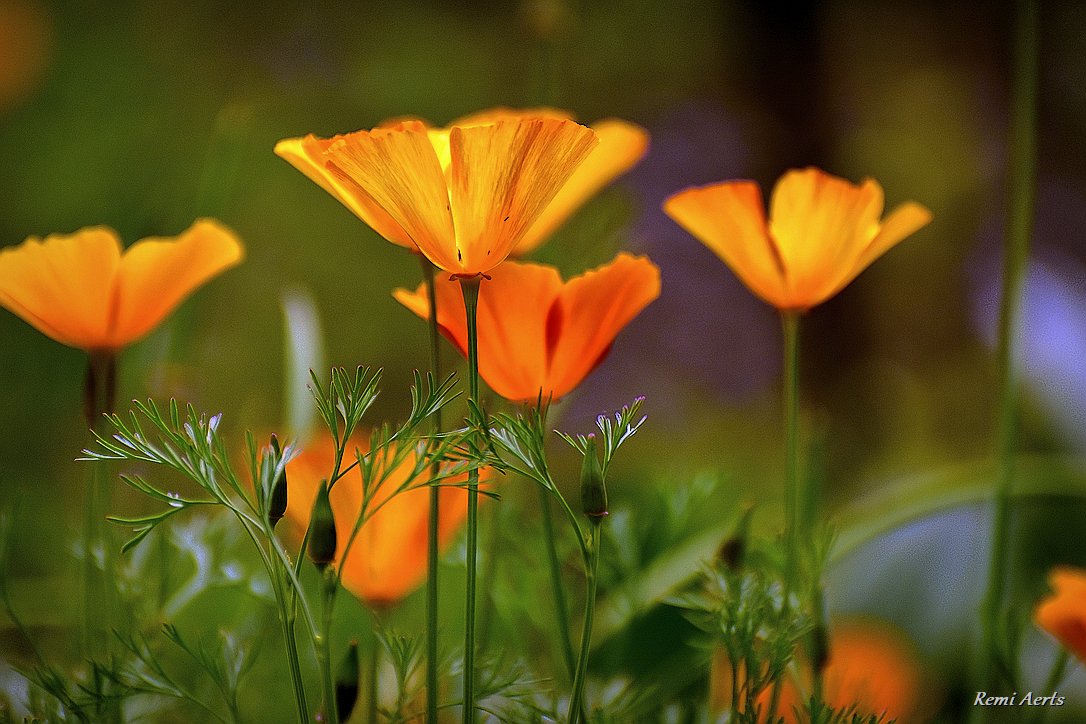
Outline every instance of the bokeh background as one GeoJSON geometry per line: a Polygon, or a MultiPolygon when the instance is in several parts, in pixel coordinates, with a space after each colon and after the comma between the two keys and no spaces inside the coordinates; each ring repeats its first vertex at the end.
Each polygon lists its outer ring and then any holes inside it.
{"type": "MultiPolygon", "coordinates": [[[[285,420],[283,294],[309,294],[320,318],[328,364],[383,366],[386,382],[373,419],[404,417],[412,369],[427,367],[426,327],[391,299],[390,289],[418,284],[417,261],[386,242],[271,151],[281,137],[351,131],[408,113],[440,124],[483,107],[550,104],[569,109],[585,122],[615,116],[642,124],[652,135],[651,151],[637,169],[585,207],[536,257],[574,274],[610,259],[619,247],[650,255],[663,271],[663,295],[621,335],[610,357],[560,409],[559,428],[587,432],[596,416],[645,394],[649,422],[617,467],[611,494],[617,507],[676,505],[710,486],[705,529],[732,519],[737,501],[758,502],[760,531],[774,531],[782,472],[779,398],[780,330],[773,311],[748,293],[721,262],[660,212],[662,199],[687,185],[750,177],[767,188],[787,168],[813,164],[855,181],[871,175],[886,188],[888,207],[912,198],[932,208],[935,219],[804,320],[802,377],[805,426],[818,445],[826,511],[848,523],[902,511],[915,487],[967,501],[850,548],[831,568],[829,594],[834,612],[876,612],[908,631],[933,673],[933,696],[951,719],[966,700],[965,661],[986,566],[988,509],[967,493],[985,487],[996,413],[994,342],[1005,204],[1010,18],[1008,3],[824,2],[653,2],[649,0],[270,4],[161,0],[96,3],[0,0],[0,245],[97,224],[113,226],[126,241],[178,233],[199,216],[215,216],[236,230],[246,244],[247,261],[198,292],[164,326],[123,353],[120,399],[177,397],[210,412],[222,411],[230,431],[282,429],[285,420]]],[[[1027,610],[1051,561],[1086,563],[1083,510],[1074,497],[1052,493],[1052,475],[1081,487],[1086,441],[1086,73],[1086,6],[1052,1],[1042,11],[1037,219],[1021,339],[1023,381],[1022,447],[1043,496],[1023,500],[1016,518],[1017,600],[1027,610]]],[[[17,512],[15,550],[7,574],[29,605],[78,595],[66,558],[80,521],[82,470],[73,460],[86,442],[80,409],[85,359],[3,311],[0,315],[0,505],[17,512]]],[[[1027,672],[1041,679],[1055,650],[1039,633],[1029,633],[1027,672]]],[[[572,473],[575,462],[559,450],[557,466],[572,473]]],[[[1084,678],[1075,676],[1079,704],[1086,702],[1084,678]]],[[[658,616],[664,633],[677,617],[658,616]]]]}

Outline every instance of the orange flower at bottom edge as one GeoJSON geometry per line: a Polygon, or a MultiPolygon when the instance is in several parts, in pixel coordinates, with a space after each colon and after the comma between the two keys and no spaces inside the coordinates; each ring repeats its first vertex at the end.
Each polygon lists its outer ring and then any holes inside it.
{"type": "MultiPolygon", "coordinates": [[[[414,464],[414,457],[408,456],[404,463],[392,473],[371,503],[375,505],[387,501],[361,527],[340,574],[343,587],[372,607],[387,607],[403,599],[422,583],[426,575],[429,502],[429,488],[417,488],[389,497],[405,480],[414,464]]],[[[306,530],[320,480],[331,476],[335,452],[333,440],[326,434],[308,444],[287,466],[289,493],[286,517],[300,537],[306,530]]],[[[336,562],[342,557],[362,504],[361,474],[357,467],[337,482],[329,494],[337,531],[336,562]]],[[[440,491],[439,545],[446,547],[467,515],[467,497],[462,489],[444,486],[440,491]]],[[[351,442],[350,451],[356,447],[364,453],[368,448],[368,436],[356,436],[351,442]]],[[[353,462],[353,455],[347,455],[343,466],[353,462]]]]}
{"type": "Polygon", "coordinates": [[[662,206],[669,216],[718,255],[752,292],[778,309],[804,311],[833,297],[876,259],[906,237],[930,222],[932,215],[925,207],[911,201],[901,205],[883,219],[884,196],[882,187],[870,178],[857,185],[814,168],[788,171],[779,179],[771,196],[768,222],[760,188],[752,181],[729,181],[683,190],[669,197],[662,206]]]}
{"type": "MultiPolygon", "coordinates": [[[[538,397],[558,399],[573,390],[604,358],[618,332],[660,294],[660,270],[647,258],[621,253],[610,263],[564,282],[555,268],[545,265],[507,262],[491,271],[491,278],[480,284],[478,316],[480,374],[497,394],[511,401],[536,401],[538,397]]],[[[465,308],[459,283],[446,279],[435,280],[439,323],[442,331],[464,355],[468,349],[465,308]]],[[[421,318],[429,319],[429,305],[424,285],[412,292],[402,289],[394,291],[395,298],[421,318]]]]}
{"type": "MultiPolygon", "coordinates": [[[[857,713],[865,715],[884,715],[886,719],[907,722],[922,721],[921,706],[922,675],[919,660],[911,645],[900,632],[884,623],[866,619],[850,619],[831,625],[829,660],[823,674],[823,696],[828,705],[841,711],[855,705],[857,713]]],[[[789,724],[798,722],[795,707],[803,708],[806,697],[794,680],[787,678],[782,686],[776,714],[789,724]]],[[[714,705],[723,710],[728,708],[731,688],[731,676],[727,659],[718,652],[714,657],[712,679],[715,691],[721,694],[714,698],[714,705]]],[[[758,694],[757,703],[762,712],[767,712],[772,698],[772,686],[758,694]]]]}
{"type": "Polygon", "coordinates": [[[231,231],[211,219],[200,219],[178,237],[142,239],[124,251],[114,230],[104,227],[89,227],[69,235],[50,235],[43,240],[32,236],[19,246],[0,250],[0,304],[51,338],[66,345],[87,350],[117,350],[146,335],[199,286],[226,269],[239,263],[243,255],[241,243],[231,231]]]}
{"type": "Polygon", "coordinates": [[[1069,567],[1059,567],[1052,570],[1049,575],[1049,583],[1054,592],[1043,598],[1038,604],[1034,612],[1035,623],[1054,637],[1081,661],[1086,662],[1086,570],[1069,567]]]}

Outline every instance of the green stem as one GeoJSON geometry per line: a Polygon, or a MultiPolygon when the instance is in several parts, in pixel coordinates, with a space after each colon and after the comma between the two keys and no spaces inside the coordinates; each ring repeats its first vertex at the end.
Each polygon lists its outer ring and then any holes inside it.
{"type": "Polygon", "coordinates": [[[271,560],[269,567],[272,573],[273,586],[287,652],[287,658],[295,699],[299,722],[303,724],[308,721],[308,705],[303,681],[300,668],[300,663],[295,632],[295,625],[296,615],[292,605],[288,604],[285,590],[286,586],[280,568],[275,562],[271,560]]]}
{"type": "Polygon", "coordinates": [[[562,650],[568,675],[572,681],[576,678],[576,663],[569,628],[569,613],[562,579],[561,566],[556,548],[552,514],[550,507],[550,494],[543,486],[538,486],[540,505],[549,564],[552,589],[559,636],[562,644],[562,650]]]}
{"type": "Polygon", "coordinates": [[[590,649],[597,584],[597,574],[600,552],[600,522],[593,519],[588,531],[588,545],[589,555],[585,562],[586,587],[587,591],[580,651],[573,686],[573,690],[568,712],[568,717],[571,724],[579,724],[585,720],[583,697],[590,649]]]}
{"type": "MultiPolygon", "coordinates": [[[[1056,689],[1064,679],[1069,661],[1069,651],[1065,648],[1061,648],[1059,653],[1050,671],[1041,695],[1048,695],[1055,693],[1056,689]]],[[[1035,710],[1032,720],[1032,724],[1042,724],[1046,717],[1047,711],[1052,707],[1046,706],[1031,707],[1035,710]]]]}
{"type": "MultiPolygon", "coordinates": [[[[429,493],[429,511],[427,545],[426,655],[426,722],[437,722],[438,709],[438,581],[440,506],[439,487],[431,487],[429,493]]],[[[435,267],[426,257],[420,254],[420,260],[429,303],[429,336],[431,372],[435,380],[441,380],[441,373],[437,305],[435,283],[435,267]]],[[[433,415],[433,432],[438,433],[442,430],[441,408],[433,415]]],[[[431,468],[431,473],[435,478],[440,471],[438,462],[434,462],[431,468]]]]}
{"type": "MultiPolygon", "coordinates": [[[[475,722],[474,660],[475,656],[475,621],[478,533],[478,493],[479,471],[473,468],[468,475],[467,544],[467,564],[465,634],[463,669],[463,699],[462,722],[475,722]]],[[[460,280],[465,305],[468,340],[469,397],[474,409],[481,409],[479,395],[478,339],[477,316],[480,276],[460,280]]],[[[472,441],[473,452],[477,452],[478,442],[472,441]]]]}
{"type": "MultiPolygon", "coordinates": [[[[799,460],[798,451],[798,414],[799,320],[798,313],[791,311],[782,311],[783,348],[784,352],[783,367],[783,404],[786,447],[785,456],[785,470],[786,564],[784,585],[786,594],[792,590],[793,578],[798,572],[802,521],[806,518],[801,510],[806,498],[800,488],[799,460]]],[[[785,606],[789,602],[786,595],[785,606]]]]}
{"type": "MultiPolygon", "coordinates": [[[[83,656],[89,658],[101,658],[107,653],[110,627],[117,623],[115,615],[114,554],[105,520],[111,506],[111,477],[108,463],[101,461],[89,466],[86,488],[86,499],[84,520],[83,581],[84,606],[82,628],[83,656]],[[100,556],[101,569],[96,565],[100,556]]],[[[93,351],[89,353],[84,390],[84,413],[86,424],[92,432],[104,432],[104,415],[114,409],[116,382],[116,357],[112,351],[93,351]]]]}
{"type": "Polygon", "coordinates": [[[318,642],[317,653],[323,693],[323,710],[325,714],[324,722],[335,724],[339,722],[334,680],[332,671],[330,634],[335,597],[338,587],[338,583],[334,569],[330,565],[322,573],[321,589],[322,615],[321,629],[318,642]]]}
{"type": "MultiPolygon", "coordinates": [[[[367,713],[366,718],[367,724],[377,724],[378,719],[379,673],[379,643],[375,626],[373,642],[370,652],[368,671],[367,713]]],[[[427,722],[436,722],[436,719],[427,718],[427,722]]]]}
{"type": "Polygon", "coordinates": [[[1000,634],[1000,623],[1005,607],[1006,583],[1009,554],[1009,535],[1010,505],[1015,474],[1014,464],[1017,436],[1018,381],[1015,364],[1021,302],[1027,268],[1033,222],[1036,164],[1036,123],[1038,56],[1038,9],[1034,0],[1019,0],[1016,5],[1009,172],[1009,211],[1007,221],[997,355],[999,370],[998,473],[994,498],[994,515],[988,575],[988,586],[981,611],[983,638],[981,672],[978,690],[997,689],[1000,684],[1000,640],[1010,640],[1000,634]]]}

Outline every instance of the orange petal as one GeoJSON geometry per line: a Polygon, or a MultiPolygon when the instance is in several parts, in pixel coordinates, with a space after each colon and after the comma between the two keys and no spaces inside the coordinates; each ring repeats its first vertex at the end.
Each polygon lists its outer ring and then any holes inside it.
{"type": "Polygon", "coordinates": [[[548,118],[504,119],[489,125],[452,128],[450,136],[451,158],[450,192],[456,235],[455,263],[445,254],[432,256],[421,243],[420,248],[436,265],[453,273],[467,274],[486,273],[502,262],[597,142],[595,134],[589,129],[571,121],[548,118]]]}
{"type": "Polygon", "coordinates": [[[933,217],[931,212],[925,207],[914,202],[906,202],[893,210],[882,223],[880,230],[860,256],[853,274],[853,278],[887,251],[908,236],[930,223],[933,217]]]}
{"type": "Polygon", "coordinates": [[[451,269],[456,262],[453,226],[445,177],[426,128],[422,123],[416,121],[402,123],[392,127],[357,132],[341,136],[330,145],[325,156],[330,171],[346,184],[354,184],[391,218],[414,244],[439,267],[451,269]]]}
{"type": "Polygon", "coordinates": [[[663,211],[720,257],[752,292],[776,307],[789,306],[780,260],[768,235],[761,192],[755,183],[748,181],[731,181],[686,189],[673,195],[664,202],[663,211]]]}
{"type": "Polygon", "coordinates": [[[660,271],[648,258],[621,253],[610,263],[568,281],[559,297],[557,321],[553,317],[549,325],[559,324],[557,331],[547,330],[558,339],[550,360],[548,379],[549,391],[555,398],[560,398],[576,387],[599,363],[619,332],[651,302],[660,295],[660,271]]]}
{"type": "Polygon", "coordinates": [[[89,350],[110,347],[109,320],[112,289],[121,254],[121,243],[113,230],[103,227],[89,227],[70,235],[51,235],[43,241],[33,236],[17,247],[0,250],[0,304],[51,338],[66,345],[89,350]]]}
{"type": "Polygon", "coordinates": [[[526,254],[536,248],[550,237],[568,218],[601,189],[633,167],[647,152],[649,140],[648,132],[636,125],[616,119],[607,119],[590,126],[599,138],[599,144],[577,168],[515,248],[515,254],[526,254]]]}
{"type": "Polygon", "coordinates": [[[221,272],[239,263],[243,255],[241,243],[233,233],[214,220],[201,219],[176,238],[148,238],[136,243],[124,253],[117,273],[112,324],[109,336],[109,347],[120,348],[143,336],[156,326],[195,289],[221,272]]]}
{"type": "MultiPolygon", "coordinates": [[[[435,274],[435,289],[438,312],[438,323],[442,333],[455,346],[462,355],[466,355],[467,343],[466,313],[459,281],[449,279],[446,274],[435,274]]],[[[425,284],[420,284],[414,292],[404,289],[396,289],[393,293],[394,298],[411,311],[424,320],[429,320],[429,302],[425,284]]]]}
{"type": "Polygon", "coordinates": [[[399,245],[414,249],[415,245],[399,224],[354,183],[347,182],[328,169],[325,160],[325,152],[337,138],[323,139],[310,134],[302,138],[285,139],[277,143],[274,150],[277,155],[287,161],[339,201],[384,238],[399,245]]]}
{"type": "Polygon", "coordinates": [[[860,187],[815,168],[787,171],[776,184],[770,204],[770,234],[780,254],[785,272],[788,307],[808,308],[822,302],[847,283],[858,259],[877,234],[883,206],[883,192],[878,183],[868,178],[860,187]]]}
{"type": "Polygon", "coordinates": [[[504,119],[520,120],[538,118],[549,118],[563,120],[573,120],[573,115],[568,111],[544,106],[531,108],[519,109],[499,106],[481,111],[475,112],[459,118],[449,124],[449,128],[488,125],[504,119]]]}

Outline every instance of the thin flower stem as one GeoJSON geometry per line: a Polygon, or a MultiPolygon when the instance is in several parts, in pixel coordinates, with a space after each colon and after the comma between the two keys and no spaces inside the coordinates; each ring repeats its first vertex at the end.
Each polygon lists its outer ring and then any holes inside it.
{"type": "MultiPolygon", "coordinates": [[[[429,512],[427,546],[426,660],[426,722],[438,722],[438,580],[440,507],[439,488],[431,486],[429,493],[429,512]]],[[[429,323],[430,367],[435,380],[442,379],[441,372],[436,291],[434,283],[435,267],[426,257],[419,254],[430,308],[429,323]]],[[[442,429],[441,407],[433,415],[433,431],[438,434],[442,429]]],[[[439,464],[435,461],[431,468],[432,477],[439,474],[439,464]]]]}
{"type": "Polygon", "coordinates": [[[569,628],[569,612],[562,579],[561,567],[556,548],[553,521],[550,505],[550,494],[543,486],[538,486],[545,541],[547,549],[553,595],[559,636],[568,676],[572,682],[576,675],[576,663],[569,628]]]}
{"type": "MultiPolygon", "coordinates": [[[[90,467],[87,477],[83,540],[84,544],[83,575],[84,611],[82,631],[83,656],[88,658],[105,655],[109,639],[108,630],[116,623],[114,613],[116,608],[113,570],[114,555],[104,523],[111,507],[110,466],[104,461],[90,467]],[[101,571],[96,563],[101,559],[101,571]]],[[[84,391],[84,416],[93,440],[95,434],[104,432],[104,415],[114,408],[116,385],[116,358],[112,352],[93,352],[89,354],[84,391]]]]}
{"type": "Polygon", "coordinates": [[[994,515],[988,575],[988,585],[981,612],[983,637],[981,678],[976,688],[986,690],[997,688],[1000,682],[1000,642],[1009,638],[1000,634],[1000,623],[1005,607],[1005,592],[1009,553],[1008,533],[1017,441],[1018,378],[1015,366],[1021,302],[1027,269],[1033,220],[1036,170],[1036,118],[1038,63],[1038,9],[1035,0],[1018,0],[1016,6],[1009,174],[1009,209],[1006,232],[997,355],[999,371],[998,474],[994,498],[994,515]]]}
{"type": "Polygon", "coordinates": [[[785,456],[786,565],[785,580],[786,591],[792,590],[793,578],[798,572],[800,544],[802,538],[801,523],[806,517],[801,509],[807,497],[800,489],[798,425],[799,316],[794,311],[782,311],[782,322],[784,358],[783,363],[783,405],[786,447],[785,456]]]}
{"type": "MultiPolygon", "coordinates": [[[[464,658],[463,663],[463,698],[462,721],[475,722],[474,662],[475,656],[475,620],[478,534],[478,491],[479,473],[477,467],[468,472],[467,549],[467,567],[464,658]]],[[[468,339],[469,397],[474,409],[480,409],[479,384],[477,313],[480,277],[461,278],[460,283],[465,304],[468,339]]],[[[478,441],[473,440],[472,446],[478,448],[478,441]]],[[[481,425],[484,421],[475,421],[481,425]]]]}
{"type": "Polygon", "coordinates": [[[589,554],[585,562],[586,587],[587,591],[580,650],[573,686],[573,690],[568,712],[568,717],[571,724],[581,724],[585,721],[583,696],[590,650],[597,584],[597,575],[600,552],[600,521],[593,520],[589,527],[587,545],[589,554]]]}
{"type": "MultiPolygon", "coordinates": [[[[1054,693],[1064,678],[1067,672],[1067,666],[1069,662],[1069,651],[1065,648],[1061,648],[1059,653],[1050,671],[1043,690],[1044,694],[1054,693]]],[[[1035,712],[1030,724],[1042,724],[1046,717],[1047,711],[1053,707],[1045,706],[1032,707],[1035,712]]]]}
{"type": "Polygon", "coordinates": [[[330,565],[322,573],[321,589],[322,615],[321,629],[317,644],[317,654],[323,692],[323,710],[325,717],[322,721],[334,724],[339,722],[331,660],[331,644],[330,640],[332,617],[336,593],[338,589],[338,581],[334,570],[330,565]]]}
{"type": "Polygon", "coordinates": [[[273,587],[287,651],[287,657],[298,715],[300,724],[308,721],[308,706],[303,679],[301,674],[299,656],[295,634],[296,613],[294,607],[288,603],[285,591],[286,586],[279,566],[272,563],[268,566],[272,571],[273,587]]]}
{"type": "MultiPolygon", "coordinates": [[[[367,714],[366,719],[367,724],[377,724],[378,718],[379,674],[379,653],[380,643],[377,633],[379,626],[377,612],[374,611],[375,622],[373,642],[370,652],[368,670],[367,714]]],[[[428,718],[426,722],[435,722],[438,720],[428,718]]]]}

